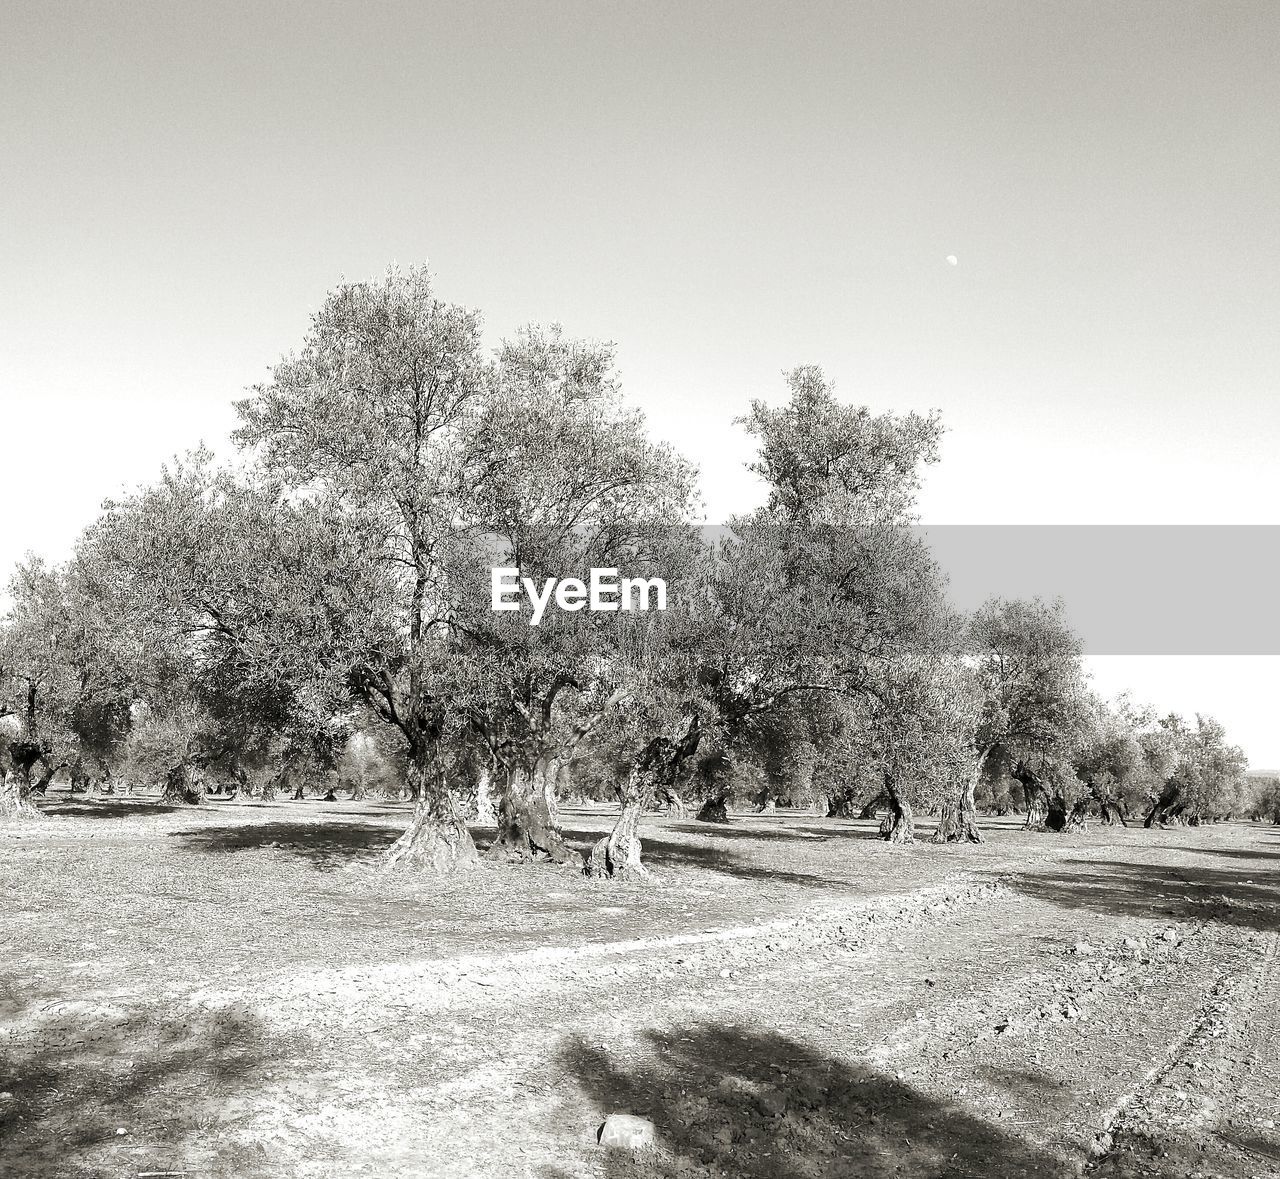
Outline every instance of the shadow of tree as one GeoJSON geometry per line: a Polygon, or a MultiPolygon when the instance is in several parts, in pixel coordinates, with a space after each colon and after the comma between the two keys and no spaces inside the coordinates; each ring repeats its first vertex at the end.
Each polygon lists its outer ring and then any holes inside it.
{"type": "MultiPolygon", "coordinates": [[[[816,835],[824,835],[829,838],[858,839],[876,841],[880,839],[879,831],[877,826],[866,821],[859,821],[866,825],[854,826],[847,821],[843,821],[840,825],[827,828],[811,827],[802,827],[797,829],[816,835]]],[[[925,829],[924,834],[929,834],[925,829]]]]}
{"type": "Polygon", "coordinates": [[[287,852],[307,860],[318,870],[335,870],[357,857],[376,854],[388,847],[402,833],[397,828],[366,823],[323,821],[281,821],[195,827],[172,832],[171,836],[182,840],[190,849],[210,854],[226,854],[252,850],[273,849],[287,852]]]}
{"type": "Polygon", "coordinates": [[[1017,1068],[993,1065],[982,1065],[977,1071],[978,1075],[1010,1092],[1025,1096],[1028,1092],[1048,1096],[1068,1092],[1071,1086],[1063,1078],[1043,1069],[1032,1067],[1017,1068]]]}
{"type": "MultiPolygon", "coordinates": [[[[637,1152],[609,1149],[603,1173],[611,1179],[672,1179],[693,1175],[808,1179],[969,1176],[1002,1179],[1033,1176],[1042,1179],[1076,1173],[1069,1159],[1059,1158],[953,1106],[870,1067],[837,1060],[779,1034],[700,1023],[668,1035],[648,1032],[644,1063],[632,1063],[636,1054],[616,1057],[575,1037],[561,1049],[562,1061],[586,1095],[602,1109],[649,1116],[658,1129],[659,1149],[637,1152]]],[[[541,1171],[545,1179],[569,1176],[577,1172],[554,1166],[541,1171]]]]}
{"type": "Polygon", "coordinates": [[[1223,1133],[1220,1129],[1219,1133],[1223,1140],[1238,1149],[1256,1157],[1276,1169],[1280,1169],[1280,1141],[1274,1134],[1269,1139],[1256,1131],[1235,1130],[1223,1133]]]}
{"type": "MultiPolygon", "coordinates": [[[[687,843],[653,838],[642,829],[641,834],[644,861],[653,868],[689,867],[742,879],[799,885],[804,887],[845,891],[849,881],[831,879],[821,876],[752,862],[730,850],[707,843],[687,843]]],[[[599,837],[597,833],[578,830],[565,830],[564,836],[586,853],[599,837]]]]}
{"type": "Polygon", "coordinates": [[[1185,853],[1246,861],[1267,860],[1280,860],[1280,851],[1243,848],[1236,849],[1184,846],[1170,849],[1185,853]]]}
{"type": "Polygon", "coordinates": [[[102,1176],[198,1167],[201,1174],[264,1176],[272,1174],[262,1154],[225,1130],[235,1116],[235,1097],[257,1083],[272,1060],[264,1050],[260,1023],[248,1014],[229,1011],[193,1011],[180,1017],[116,1011],[73,1000],[42,1005],[37,1016],[16,1024],[0,1056],[0,1175],[35,1177],[102,1176]]]}
{"type": "Polygon", "coordinates": [[[1223,922],[1264,931],[1280,928],[1280,871],[1261,866],[1251,873],[1183,864],[1176,866],[1117,862],[1101,864],[1085,860],[1065,860],[1064,865],[1087,867],[1093,871],[1067,871],[1022,876],[1009,881],[1010,886],[1034,898],[1070,909],[1082,909],[1126,917],[1191,919],[1209,917],[1223,922]]]}
{"type": "Polygon", "coordinates": [[[680,821],[667,824],[667,829],[690,835],[717,839],[770,841],[787,840],[810,842],[827,837],[838,832],[805,827],[787,829],[772,825],[766,826],[753,825],[750,818],[735,818],[733,825],[710,824],[693,821],[680,821]]]}
{"type": "Polygon", "coordinates": [[[162,803],[155,798],[127,796],[100,796],[96,798],[87,798],[81,795],[74,798],[49,798],[37,801],[37,805],[44,815],[83,818],[124,818],[163,814],[193,809],[162,803]]]}

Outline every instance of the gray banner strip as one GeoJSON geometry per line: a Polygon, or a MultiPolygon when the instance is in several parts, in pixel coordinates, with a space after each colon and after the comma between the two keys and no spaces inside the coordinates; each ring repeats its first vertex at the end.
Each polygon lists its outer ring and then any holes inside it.
{"type": "MultiPolygon", "coordinates": [[[[931,525],[910,529],[925,540],[949,580],[949,596],[956,607],[969,612],[991,597],[1062,599],[1071,622],[1084,641],[1086,653],[1096,655],[1280,655],[1280,525],[931,525]]],[[[711,525],[703,532],[709,541],[722,529],[711,525]]]]}
{"type": "Polygon", "coordinates": [[[949,579],[949,593],[956,606],[969,611],[989,596],[1063,598],[1070,619],[1091,654],[1140,655],[1280,655],[1280,616],[1276,596],[1280,583],[1280,526],[1167,525],[961,526],[927,526],[920,531],[949,579]]]}

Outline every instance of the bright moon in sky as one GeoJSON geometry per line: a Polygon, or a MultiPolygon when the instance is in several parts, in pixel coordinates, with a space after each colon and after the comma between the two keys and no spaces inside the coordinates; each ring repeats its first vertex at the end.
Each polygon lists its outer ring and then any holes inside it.
{"type": "Polygon", "coordinates": [[[947,263],[953,267],[958,265],[958,260],[957,256],[953,255],[948,255],[946,258],[947,263]]]}

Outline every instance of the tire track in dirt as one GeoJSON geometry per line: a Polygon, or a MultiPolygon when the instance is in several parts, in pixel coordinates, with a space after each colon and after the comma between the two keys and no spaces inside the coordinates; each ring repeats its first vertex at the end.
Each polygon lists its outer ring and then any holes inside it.
{"type": "Polygon", "coordinates": [[[1163,1175],[1191,1167],[1202,1176],[1259,1179],[1280,1176],[1280,1137],[1275,1128],[1280,1115],[1280,1078],[1275,1045],[1280,1042],[1280,934],[1273,930],[1247,936],[1252,960],[1223,971],[1218,987],[1205,1000],[1202,1018],[1188,1035],[1116,1112],[1107,1151],[1096,1172],[1107,1179],[1163,1175]]]}
{"type": "MultiPolygon", "coordinates": [[[[768,1027],[847,1061],[868,1064],[945,1102],[960,1105],[1053,1152],[1065,1174],[1076,1171],[1118,1090],[1135,1083],[1152,1056],[1129,1056],[1120,1042],[1100,1053],[1097,1041],[1135,1002],[1146,970],[1147,1012],[1158,1011],[1144,1038],[1164,1052],[1222,947],[1201,945],[1209,924],[1201,921],[1171,942],[1152,936],[1151,920],[1136,917],[1120,925],[1103,915],[1081,914],[1066,928],[1055,908],[998,884],[929,897],[889,898],[860,909],[857,922],[845,911],[781,927],[779,922],[722,936],[657,942],[617,959],[618,947],[531,962],[534,978],[515,970],[453,991],[404,992],[394,1010],[375,1000],[371,1025],[391,1042],[383,1063],[433,1129],[405,1123],[396,1133],[440,1151],[465,1110],[479,1111],[495,1136],[518,1135],[530,1116],[549,1125],[576,1125],[572,1138],[591,1162],[590,1134],[602,1111],[575,1103],[571,1082],[550,1063],[571,1033],[593,1050],[615,1053],[634,1070],[647,1053],[646,1038],[678,1036],[715,1012],[719,1022],[768,1027]],[[1096,939],[1100,929],[1110,929],[1113,943],[1081,958],[1065,943],[1083,933],[1096,939]],[[1130,928],[1150,944],[1132,951],[1118,935],[1130,928]],[[1090,1009],[1074,1020],[1063,1009],[1077,1000],[1090,1009]],[[407,1045],[396,1046],[396,1030],[404,1028],[407,1045]],[[1090,1031],[1082,1058],[1078,1039],[1090,1031]]],[[[349,1023],[342,1036],[370,1034],[366,1019],[349,1023]]]]}
{"type": "MultiPolygon", "coordinates": [[[[1169,918],[1065,908],[1017,886],[1018,879],[959,872],[952,883],[757,925],[646,939],[300,975],[286,1000],[274,1002],[246,988],[192,993],[196,1007],[251,1005],[271,1024],[314,1037],[316,1050],[308,1077],[255,1093],[241,1130],[270,1142],[282,1175],[548,1175],[598,1175],[604,1162],[591,1136],[606,1108],[584,1090],[563,1059],[566,1044],[579,1044],[633,1077],[657,1068],[655,1043],[687,1040],[708,1022],[769,1030],[835,1064],[858,1065],[934,1099],[940,1110],[959,1110],[1048,1149],[1043,1175],[1078,1171],[1111,1109],[1165,1053],[1182,1061],[1180,1046],[1223,966],[1241,952],[1231,928],[1207,912],[1180,923],[1174,942],[1159,937],[1169,918]],[[1094,944],[1088,955],[1071,952],[1079,939],[1094,944]]],[[[667,1118],[687,1116],[682,1106],[653,1112],[667,1118]]]]}

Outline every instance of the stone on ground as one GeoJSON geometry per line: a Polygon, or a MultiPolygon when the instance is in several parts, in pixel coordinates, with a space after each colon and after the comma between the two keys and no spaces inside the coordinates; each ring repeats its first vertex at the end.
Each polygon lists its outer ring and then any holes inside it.
{"type": "Polygon", "coordinates": [[[608,1115],[599,1132],[598,1139],[600,1145],[627,1148],[636,1150],[655,1146],[655,1126],[650,1120],[633,1115],[616,1113],[608,1115]]]}

